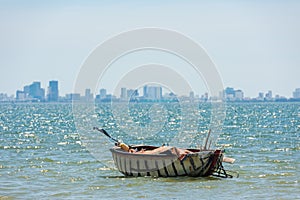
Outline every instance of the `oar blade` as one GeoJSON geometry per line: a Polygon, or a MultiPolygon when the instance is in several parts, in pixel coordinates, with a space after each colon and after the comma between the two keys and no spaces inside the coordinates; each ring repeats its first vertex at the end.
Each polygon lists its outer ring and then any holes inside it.
{"type": "Polygon", "coordinates": [[[93,130],[96,130],[104,134],[111,139],[116,142],[120,142],[119,141],[111,137],[106,130],[98,128],[99,127],[93,127],[93,130]]]}

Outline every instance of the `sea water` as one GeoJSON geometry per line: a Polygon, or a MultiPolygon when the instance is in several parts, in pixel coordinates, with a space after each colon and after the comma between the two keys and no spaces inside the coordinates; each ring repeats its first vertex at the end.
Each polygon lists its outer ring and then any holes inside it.
{"type": "MultiPolygon", "coordinates": [[[[104,153],[95,157],[85,143],[85,131],[77,129],[73,113],[72,104],[25,103],[27,104],[0,104],[0,198],[13,199],[131,199],[216,199],[300,199],[300,103],[234,103],[226,105],[226,117],[223,125],[223,129],[216,144],[217,148],[225,149],[226,156],[237,159],[234,164],[224,164],[225,169],[239,173],[239,178],[234,172],[234,178],[200,177],[196,178],[190,177],[162,178],[144,177],[134,178],[124,177],[113,165],[109,150],[106,146],[98,148],[104,153]]],[[[151,120],[151,115],[142,114],[149,108],[149,104],[137,104],[138,110],[129,109],[130,114],[126,116],[131,118],[128,124],[132,123],[141,125],[157,132],[153,137],[140,135],[133,137],[117,123],[129,120],[124,118],[115,119],[109,109],[107,104],[96,105],[94,118],[99,122],[99,127],[104,127],[113,137],[131,144],[141,143],[155,145],[172,142],[173,134],[179,131],[185,117],[180,114],[179,105],[169,105],[166,113],[167,119],[161,129],[161,124],[151,120]]],[[[210,125],[208,113],[210,106],[199,105],[199,118],[197,127],[190,127],[192,137],[196,138],[193,142],[199,140],[199,146],[203,145],[202,138],[193,137],[199,133],[206,133],[210,125]]],[[[102,136],[98,138],[113,146],[113,142],[102,136]]],[[[96,141],[99,133],[94,131],[96,141]]]]}

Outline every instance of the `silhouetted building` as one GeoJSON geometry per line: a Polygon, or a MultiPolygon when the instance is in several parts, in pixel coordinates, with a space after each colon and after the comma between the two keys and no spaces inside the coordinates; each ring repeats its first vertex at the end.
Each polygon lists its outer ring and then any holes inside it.
{"type": "Polygon", "coordinates": [[[16,93],[16,100],[18,101],[22,101],[26,100],[26,93],[23,91],[17,90],[16,93]]]}
{"type": "Polygon", "coordinates": [[[265,95],[265,100],[269,101],[273,100],[273,97],[272,92],[270,89],[265,95]]]}
{"type": "Polygon", "coordinates": [[[148,97],[148,87],[146,84],[143,88],[143,97],[146,98],[148,97]]]}
{"type": "Polygon", "coordinates": [[[224,96],[225,100],[230,101],[234,100],[235,96],[235,92],[234,88],[228,87],[224,90],[224,96]]]}
{"type": "Polygon", "coordinates": [[[58,100],[59,94],[58,85],[58,81],[56,81],[52,80],[54,81],[49,81],[49,84],[47,97],[48,101],[53,102],[59,101],[58,100]]]}
{"type": "Polygon", "coordinates": [[[100,99],[102,99],[106,98],[107,93],[106,89],[102,89],[104,88],[100,89],[100,99]]]}
{"type": "Polygon", "coordinates": [[[242,90],[235,90],[234,96],[234,100],[237,101],[242,101],[244,98],[244,94],[242,90]]]}
{"type": "Polygon", "coordinates": [[[29,87],[29,96],[34,99],[36,99],[42,101],[44,100],[45,96],[45,91],[42,87],[41,89],[41,83],[39,82],[33,82],[29,87]]]}
{"type": "Polygon", "coordinates": [[[264,93],[263,92],[259,92],[258,97],[256,99],[260,101],[263,101],[264,99],[264,93]]]}
{"type": "Polygon", "coordinates": [[[26,95],[26,97],[28,97],[30,92],[30,87],[31,86],[27,85],[23,87],[23,91],[26,95]]]}
{"type": "Polygon", "coordinates": [[[224,91],[223,96],[226,101],[243,101],[244,99],[244,95],[243,91],[239,89],[237,90],[233,89],[235,88],[227,87],[224,91]]]}
{"type": "Polygon", "coordinates": [[[93,92],[92,94],[90,89],[86,89],[85,92],[85,100],[88,101],[92,101],[93,99],[93,92]]]}
{"type": "Polygon", "coordinates": [[[162,97],[162,88],[157,86],[148,86],[146,87],[145,85],[144,90],[144,95],[146,92],[146,96],[143,96],[147,99],[152,100],[160,100],[162,97]]]}
{"type": "Polygon", "coordinates": [[[293,93],[293,98],[298,99],[300,99],[300,88],[296,88],[294,92],[293,93]]]}
{"type": "Polygon", "coordinates": [[[121,95],[120,96],[121,100],[126,100],[127,98],[127,89],[125,88],[121,88],[121,95]]]}

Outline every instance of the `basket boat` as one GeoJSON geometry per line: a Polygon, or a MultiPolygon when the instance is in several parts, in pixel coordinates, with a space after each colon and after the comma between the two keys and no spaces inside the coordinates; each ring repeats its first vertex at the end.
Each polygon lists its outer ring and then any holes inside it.
{"type": "Polygon", "coordinates": [[[226,178],[232,176],[226,173],[222,165],[223,157],[223,151],[218,149],[214,150],[186,149],[182,149],[174,147],[163,147],[140,145],[132,146],[135,151],[134,153],[126,151],[120,147],[116,146],[110,149],[115,165],[120,172],[126,176],[132,176],[137,177],[142,176],[165,177],[189,176],[194,177],[203,177],[212,175],[226,178]]]}

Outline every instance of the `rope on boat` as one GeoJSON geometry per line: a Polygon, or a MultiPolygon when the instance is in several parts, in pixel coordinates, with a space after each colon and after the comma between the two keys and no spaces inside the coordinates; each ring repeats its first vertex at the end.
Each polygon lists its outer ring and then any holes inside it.
{"type": "MultiPolygon", "coordinates": [[[[224,178],[233,178],[233,175],[232,175],[226,172],[229,171],[229,170],[226,171],[223,166],[222,163],[221,159],[218,159],[218,163],[217,164],[218,168],[212,173],[212,177],[213,176],[224,178]]],[[[237,179],[239,176],[238,172],[233,172],[237,174],[237,179]]]]}

